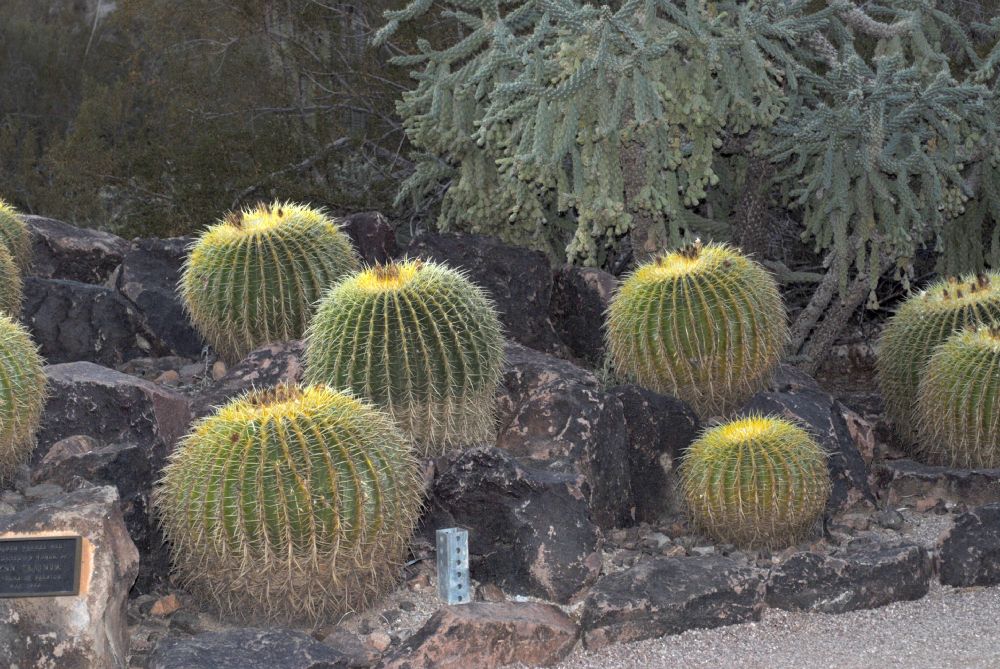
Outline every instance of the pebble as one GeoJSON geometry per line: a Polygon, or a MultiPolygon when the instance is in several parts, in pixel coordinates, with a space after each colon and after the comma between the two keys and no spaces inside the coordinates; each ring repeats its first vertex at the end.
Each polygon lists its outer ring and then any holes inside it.
{"type": "Polygon", "coordinates": [[[370,646],[381,653],[385,652],[392,644],[392,640],[390,636],[383,632],[375,632],[367,636],[367,641],[370,646]]]}

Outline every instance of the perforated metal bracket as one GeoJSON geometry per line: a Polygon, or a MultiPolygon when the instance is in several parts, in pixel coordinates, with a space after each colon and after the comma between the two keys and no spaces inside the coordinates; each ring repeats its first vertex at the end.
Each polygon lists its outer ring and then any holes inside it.
{"type": "Polygon", "coordinates": [[[467,603],[471,601],[468,551],[468,530],[456,528],[438,529],[436,534],[438,593],[440,598],[449,605],[467,603]]]}

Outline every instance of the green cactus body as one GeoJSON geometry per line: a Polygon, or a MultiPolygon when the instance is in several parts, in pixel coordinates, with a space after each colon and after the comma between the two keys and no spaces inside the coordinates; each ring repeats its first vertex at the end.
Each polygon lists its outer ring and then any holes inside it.
{"type": "Polygon", "coordinates": [[[936,347],[943,343],[951,334],[968,326],[1000,320],[1000,274],[992,273],[941,280],[905,301],[887,324],[880,339],[877,366],[878,378],[888,416],[907,447],[919,441],[916,417],[916,402],[920,378],[936,347]]]}
{"type": "Polygon", "coordinates": [[[919,385],[916,421],[921,436],[918,451],[922,459],[932,464],[965,468],[1000,468],[1000,329],[996,326],[968,327],[956,333],[935,349],[924,371],[919,385]]]}
{"type": "Polygon", "coordinates": [[[13,318],[18,318],[21,310],[22,290],[22,280],[19,268],[6,248],[0,244],[0,313],[9,315],[13,318]]]}
{"type": "Polygon", "coordinates": [[[710,428],[692,444],[682,463],[681,478],[684,494],[692,523],[714,539],[743,546],[784,547],[805,536],[824,509],[831,487],[824,451],[804,430],[784,419],[751,416],[710,428]]]}
{"type": "Polygon", "coordinates": [[[348,238],[333,221],[318,210],[294,204],[276,203],[228,214],[221,222],[208,229],[195,243],[184,267],[180,290],[193,323],[218,352],[229,361],[238,360],[255,348],[266,343],[300,338],[306,329],[315,305],[329,287],[344,275],[358,269],[360,264],[348,238]]]}
{"type": "Polygon", "coordinates": [[[690,403],[703,416],[723,415],[737,407],[765,384],[772,369],[779,362],[788,334],[784,307],[775,281],[764,268],[726,245],[697,243],[641,266],[621,285],[610,306],[607,327],[608,349],[616,371],[655,391],[672,394],[690,403]]]}
{"type": "Polygon", "coordinates": [[[26,226],[16,210],[0,198],[0,243],[8,250],[18,269],[22,272],[27,269],[31,259],[31,246],[30,235],[26,226]]]}
{"type": "Polygon", "coordinates": [[[234,400],[198,423],[171,456],[154,498],[180,579],[192,592],[233,617],[319,624],[367,606],[396,584],[421,507],[422,481],[410,444],[389,416],[367,403],[325,386],[280,386],[274,389],[255,391],[234,400]]]}
{"type": "Polygon", "coordinates": [[[386,409],[417,442],[424,455],[441,453],[449,448],[493,439],[495,396],[503,361],[503,340],[499,320],[486,294],[459,272],[439,264],[412,260],[367,269],[336,284],[322,301],[306,336],[305,371],[307,381],[348,389],[386,409]]]}
{"type": "Polygon", "coordinates": [[[17,467],[27,461],[35,445],[35,435],[44,406],[46,379],[43,368],[44,362],[31,338],[21,325],[6,315],[0,313],[0,485],[5,485],[17,467]]]}

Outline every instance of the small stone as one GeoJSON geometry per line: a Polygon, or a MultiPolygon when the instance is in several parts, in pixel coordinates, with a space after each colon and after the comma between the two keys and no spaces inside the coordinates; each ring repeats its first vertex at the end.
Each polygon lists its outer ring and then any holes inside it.
{"type": "Polygon", "coordinates": [[[654,532],[643,539],[643,547],[656,551],[663,549],[670,541],[669,537],[659,532],[654,532]]]}
{"type": "Polygon", "coordinates": [[[366,619],[359,620],[358,628],[358,632],[363,635],[369,635],[374,631],[370,621],[366,619]]]}
{"type": "Polygon", "coordinates": [[[507,600],[506,596],[500,587],[491,583],[480,585],[477,591],[479,599],[483,601],[496,603],[503,602],[507,600]]]}
{"type": "Polygon", "coordinates": [[[383,612],[382,617],[386,624],[390,625],[390,626],[398,622],[401,616],[401,611],[397,610],[390,610],[383,612]]]}
{"type": "Polygon", "coordinates": [[[400,600],[398,607],[401,611],[411,612],[416,610],[416,604],[409,600],[400,600]]]}
{"type": "Polygon", "coordinates": [[[175,594],[170,594],[155,601],[150,609],[150,615],[160,617],[165,617],[177,611],[181,608],[181,602],[175,594]]]}
{"type": "Polygon", "coordinates": [[[392,641],[389,635],[383,632],[374,632],[376,633],[369,634],[367,638],[367,643],[374,649],[380,653],[384,653],[391,645],[392,641]]]}
{"type": "Polygon", "coordinates": [[[686,555],[686,551],[683,547],[679,545],[674,544],[672,545],[668,545],[661,550],[661,555],[668,557],[677,557],[686,555]]]}
{"type": "Polygon", "coordinates": [[[905,525],[905,520],[901,513],[894,509],[888,508],[880,511],[875,514],[873,520],[882,528],[900,531],[905,525]]]}
{"type": "Polygon", "coordinates": [[[691,548],[691,553],[696,556],[701,556],[703,557],[708,556],[715,555],[716,551],[715,546],[696,546],[691,548]]]}
{"type": "Polygon", "coordinates": [[[227,372],[227,368],[225,363],[221,360],[217,360],[212,366],[211,370],[211,374],[214,381],[219,381],[225,376],[227,372]]]}
{"type": "Polygon", "coordinates": [[[170,619],[169,630],[190,635],[196,635],[210,630],[201,618],[201,616],[195,612],[183,610],[178,610],[170,619]]]}
{"type": "MultiPolygon", "coordinates": [[[[343,665],[351,669],[374,666],[379,660],[380,652],[361,640],[357,635],[341,627],[337,626],[325,634],[321,640],[324,644],[333,648],[345,657],[345,661],[343,665]]],[[[339,669],[340,665],[335,665],[339,669]]]]}
{"type": "Polygon", "coordinates": [[[162,385],[175,386],[179,384],[180,380],[180,374],[175,370],[167,370],[158,376],[154,381],[154,382],[162,385]]]}
{"type": "Polygon", "coordinates": [[[41,461],[42,464],[47,464],[54,461],[58,461],[76,455],[80,455],[100,448],[100,443],[95,439],[86,435],[72,435],[63,439],[56,441],[49,449],[41,461]]]}
{"type": "Polygon", "coordinates": [[[417,591],[421,591],[431,587],[429,574],[425,573],[421,573],[410,580],[407,585],[410,590],[417,591]]]}

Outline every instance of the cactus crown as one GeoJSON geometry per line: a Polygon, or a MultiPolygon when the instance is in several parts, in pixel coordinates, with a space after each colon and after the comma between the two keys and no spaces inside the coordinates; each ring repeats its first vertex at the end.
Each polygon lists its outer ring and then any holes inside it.
{"type": "Polygon", "coordinates": [[[640,266],[621,286],[609,307],[607,328],[608,348],[615,367],[621,373],[654,390],[675,395],[692,404],[702,415],[722,415],[741,403],[764,384],[773,366],[779,361],[788,333],[783,304],[775,281],[765,269],[727,245],[695,243],[640,266]]]}
{"type": "Polygon", "coordinates": [[[209,228],[193,246],[183,272],[180,289],[192,320],[209,342],[228,360],[237,360],[256,347],[269,342],[301,338],[319,298],[338,279],[359,267],[359,261],[346,235],[322,211],[288,202],[274,202],[226,214],[220,222],[209,228]]]}
{"type": "Polygon", "coordinates": [[[421,482],[418,467],[406,439],[387,415],[348,395],[323,386],[279,386],[274,389],[255,391],[236,399],[198,423],[171,456],[156,494],[156,502],[181,580],[197,594],[235,617],[320,623],[365,606],[394,586],[421,508],[421,482]]]}
{"type": "Polygon", "coordinates": [[[777,547],[790,544],[806,534],[824,508],[830,489],[825,452],[803,429],[784,419],[753,415],[707,429],[691,446],[682,463],[682,486],[693,523],[712,538],[741,545],[777,547]]]}
{"type": "Polygon", "coordinates": [[[490,440],[494,435],[493,412],[503,359],[503,341],[498,317],[487,295],[460,272],[432,261],[408,260],[370,267],[337,283],[323,299],[306,335],[306,380],[348,389],[387,410],[418,443],[425,454],[437,454],[451,447],[490,440]]]}
{"type": "Polygon", "coordinates": [[[994,271],[939,280],[905,301],[886,325],[879,344],[878,377],[888,414],[907,446],[920,441],[915,410],[920,379],[936,347],[943,343],[951,334],[967,327],[1000,320],[1000,276],[994,271]]]}
{"type": "Polygon", "coordinates": [[[27,460],[35,446],[35,435],[41,416],[45,400],[46,379],[43,367],[44,363],[33,341],[21,325],[6,315],[0,313],[0,485],[4,484],[20,464],[27,460]]]}
{"type": "Polygon", "coordinates": [[[0,198],[0,245],[5,246],[20,271],[26,270],[31,261],[31,248],[30,235],[26,226],[16,209],[0,198]]]}

